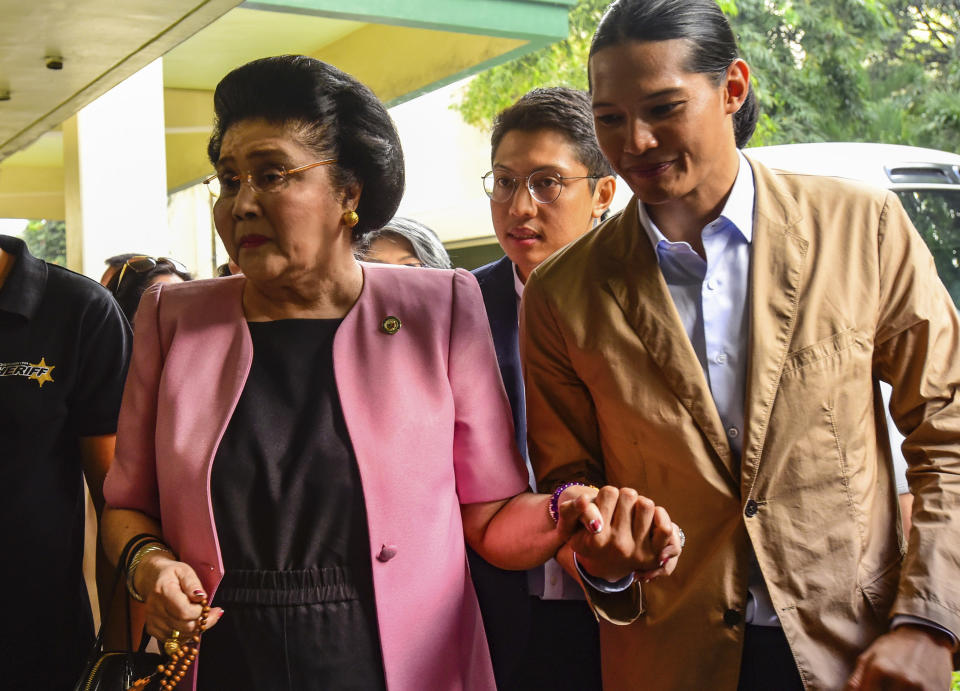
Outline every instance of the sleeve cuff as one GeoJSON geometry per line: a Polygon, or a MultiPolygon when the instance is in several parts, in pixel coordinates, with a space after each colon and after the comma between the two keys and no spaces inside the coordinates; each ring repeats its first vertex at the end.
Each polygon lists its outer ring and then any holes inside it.
{"type": "Polygon", "coordinates": [[[627,590],[633,584],[635,579],[632,573],[616,582],[612,582],[590,575],[581,565],[578,560],[575,551],[573,556],[575,566],[582,580],[592,588],[599,592],[609,594],[623,592],[627,590]]]}
{"type": "MultiPolygon", "coordinates": [[[[958,640],[956,635],[948,629],[936,623],[924,618],[911,615],[895,615],[892,620],[891,626],[891,630],[903,625],[909,624],[928,627],[946,635],[951,639],[953,650],[956,651],[958,647],[958,640]]],[[[581,570],[581,576],[583,576],[583,571],[581,570]]],[[[578,564],[578,571],[580,569],[578,564]]]]}

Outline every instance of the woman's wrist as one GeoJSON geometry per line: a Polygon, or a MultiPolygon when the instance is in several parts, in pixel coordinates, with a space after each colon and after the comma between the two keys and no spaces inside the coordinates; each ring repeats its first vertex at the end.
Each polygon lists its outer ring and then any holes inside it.
{"type": "Polygon", "coordinates": [[[557,487],[550,499],[548,506],[548,512],[554,523],[559,523],[559,507],[562,502],[563,494],[569,491],[575,491],[578,495],[586,491],[598,492],[598,487],[577,481],[565,483],[557,487]]]}
{"type": "Polygon", "coordinates": [[[143,545],[131,557],[127,570],[127,590],[136,601],[144,602],[143,593],[150,591],[143,579],[149,581],[149,577],[158,570],[158,562],[175,561],[175,556],[170,548],[162,542],[154,541],[143,545]]]}
{"type": "Polygon", "coordinates": [[[560,494],[558,505],[568,501],[574,501],[582,495],[589,495],[592,502],[600,490],[596,485],[588,484],[576,483],[563,490],[560,494]]]}

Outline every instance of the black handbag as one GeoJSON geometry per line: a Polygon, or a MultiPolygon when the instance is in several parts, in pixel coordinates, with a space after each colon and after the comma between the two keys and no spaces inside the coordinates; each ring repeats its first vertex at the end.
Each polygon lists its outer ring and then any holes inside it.
{"type": "MultiPolygon", "coordinates": [[[[162,655],[145,651],[146,641],[149,637],[145,636],[143,644],[137,651],[128,650],[103,652],[101,647],[96,655],[88,664],[74,691],[128,691],[136,680],[155,674],[163,661],[162,655]]],[[[148,684],[145,689],[159,689],[159,679],[148,684]]],[[[101,644],[102,640],[98,637],[97,643],[101,644]]]]}
{"type": "MultiPolygon", "coordinates": [[[[145,651],[150,637],[143,631],[138,649],[133,650],[133,641],[130,626],[129,602],[125,592],[123,592],[127,639],[130,649],[118,651],[105,651],[103,646],[104,622],[102,622],[92,650],[88,658],[82,675],[74,687],[74,691],[127,691],[135,681],[155,674],[165,659],[162,655],[145,651]]],[[[117,586],[121,583],[127,558],[132,548],[139,545],[136,538],[129,542],[118,560],[116,575],[111,593],[116,597],[117,586]]],[[[160,689],[160,680],[155,678],[145,689],[160,689]]]]}

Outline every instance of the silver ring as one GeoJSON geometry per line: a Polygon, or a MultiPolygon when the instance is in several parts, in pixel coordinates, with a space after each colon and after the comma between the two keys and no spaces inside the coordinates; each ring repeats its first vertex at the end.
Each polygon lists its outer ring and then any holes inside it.
{"type": "Polygon", "coordinates": [[[680,541],[680,548],[683,549],[685,545],[686,537],[685,539],[685,534],[682,528],[681,528],[676,524],[673,525],[676,530],[680,541]]]}

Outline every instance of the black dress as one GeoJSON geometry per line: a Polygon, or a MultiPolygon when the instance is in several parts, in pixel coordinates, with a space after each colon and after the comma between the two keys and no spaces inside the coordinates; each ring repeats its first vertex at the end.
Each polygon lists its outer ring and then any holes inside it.
{"type": "Polygon", "coordinates": [[[198,688],[202,690],[384,689],[385,685],[373,593],[366,515],[359,475],[335,383],[332,353],[334,335],[341,320],[284,320],[248,323],[253,345],[253,361],[244,389],[215,456],[211,478],[212,505],[225,574],[211,604],[225,608],[223,619],[203,636],[198,659],[198,688]]]}

